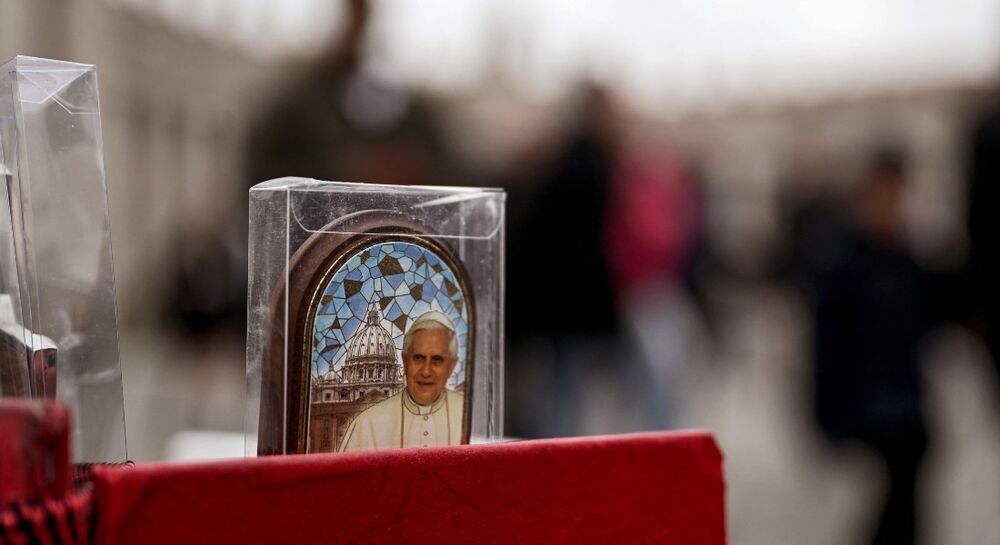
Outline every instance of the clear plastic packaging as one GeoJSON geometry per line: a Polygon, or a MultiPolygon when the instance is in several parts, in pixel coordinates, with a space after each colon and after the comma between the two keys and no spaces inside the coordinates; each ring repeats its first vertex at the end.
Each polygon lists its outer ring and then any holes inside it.
{"type": "Polygon", "coordinates": [[[126,460],[124,407],[118,345],[116,307],[96,70],[92,65],[18,56],[0,68],[0,171],[5,179],[0,190],[0,397],[56,398],[68,404],[73,414],[72,441],[75,462],[109,462],[126,460]]]}
{"type": "Polygon", "coordinates": [[[255,185],[250,192],[250,230],[247,360],[246,455],[285,454],[491,441],[502,438],[504,215],[505,193],[495,189],[378,185],[284,178],[255,185]]]}

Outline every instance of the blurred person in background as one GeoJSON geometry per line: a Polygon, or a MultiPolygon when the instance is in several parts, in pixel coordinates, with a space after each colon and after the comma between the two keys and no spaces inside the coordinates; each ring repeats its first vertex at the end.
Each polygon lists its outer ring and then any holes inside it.
{"type": "Polygon", "coordinates": [[[211,344],[219,335],[244,341],[246,333],[246,243],[241,244],[233,229],[200,225],[191,225],[179,233],[175,240],[176,269],[173,278],[169,300],[169,313],[173,320],[173,325],[179,328],[186,338],[211,344]]]}
{"type": "MultiPolygon", "coordinates": [[[[262,181],[285,176],[299,176],[329,180],[408,184],[446,184],[451,182],[451,164],[434,113],[416,94],[377,81],[363,70],[363,48],[372,15],[368,0],[350,0],[345,3],[345,24],[328,49],[306,73],[281,92],[249,132],[246,165],[247,188],[262,181]]],[[[191,333],[214,331],[219,324],[245,323],[246,293],[246,221],[238,223],[240,232],[229,235],[202,234],[195,244],[186,239],[179,243],[179,258],[170,313],[191,333]],[[238,253],[231,252],[232,247],[244,249],[238,253]],[[230,271],[244,271],[234,276],[230,271]]],[[[236,197],[242,211],[247,209],[247,194],[245,190],[236,197]]]]}
{"type": "Polygon", "coordinates": [[[997,235],[1000,231],[1000,106],[994,105],[993,109],[977,124],[972,135],[968,190],[968,233],[970,245],[970,266],[971,278],[973,326],[983,337],[991,355],[998,379],[1000,379],[1000,250],[997,246],[997,235]]]}
{"type": "Polygon", "coordinates": [[[250,185],[282,176],[299,176],[330,180],[407,184],[440,184],[449,182],[450,161],[435,114],[422,98],[407,90],[386,84],[373,77],[365,70],[363,51],[372,16],[370,3],[366,0],[349,0],[346,4],[345,25],[330,47],[306,73],[276,98],[249,135],[247,174],[250,185]]]}
{"type": "Polygon", "coordinates": [[[620,119],[605,89],[591,85],[583,90],[581,103],[564,143],[552,164],[538,177],[533,193],[519,200],[515,192],[510,201],[511,214],[522,219],[512,227],[508,250],[507,329],[514,354],[509,363],[509,433],[514,436],[533,437],[580,435],[586,431],[585,414],[606,405],[619,389],[617,384],[602,383],[597,389],[587,387],[600,375],[628,367],[629,359],[620,341],[619,320],[604,243],[615,156],[620,138],[620,119]]]}
{"type": "Polygon", "coordinates": [[[688,355],[689,344],[693,333],[694,303],[688,292],[686,282],[701,227],[702,215],[691,183],[681,164],[669,151],[661,148],[647,149],[634,146],[618,154],[613,171],[613,188],[605,238],[616,294],[624,325],[636,346],[640,362],[644,364],[641,375],[642,388],[637,388],[646,415],[644,425],[657,428],[668,428],[676,417],[680,405],[677,399],[679,372],[688,355]]]}
{"type": "Polygon", "coordinates": [[[923,405],[920,353],[930,319],[926,275],[917,264],[902,239],[902,198],[907,184],[904,158],[896,151],[883,151],[874,158],[864,175],[851,207],[851,224],[841,231],[844,239],[831,242],[836,252],[828,258],[810,260],[824,266],[814,268],[815,340],[815,409],[820,429],[834,442],[858,441],[878,456],[887,479],[884,503],[871,543],[904,545],[918,542],[918,478],[928,442],[923,405]]]}

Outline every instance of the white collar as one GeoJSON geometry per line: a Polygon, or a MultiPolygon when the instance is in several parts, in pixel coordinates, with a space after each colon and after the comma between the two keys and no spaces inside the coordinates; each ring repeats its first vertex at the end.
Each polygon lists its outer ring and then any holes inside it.
{"type": "Polygon", "coordinates": [[[428,415],[437,412],[440,408],[444,406],[447,399],[447,391],[443,390],[436,400],[429,406],[420,405],[411,397],[407,389],[404,387],[402,398],[402,403],[411,414],[420,415],[428,415]]]}

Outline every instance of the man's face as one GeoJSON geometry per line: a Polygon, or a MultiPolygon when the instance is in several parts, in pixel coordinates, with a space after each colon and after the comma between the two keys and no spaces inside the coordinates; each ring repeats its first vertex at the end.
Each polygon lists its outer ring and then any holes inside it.
{"type": "Polygon", "coordinates": [[[407,390],[414,401],[421,405],[431,405],[442,392],[457,363],[457,358],[449,352],[450,332],[442,329],[437,330],[419,330],[413,334],[409,353],[403,354],[407,390]]]}

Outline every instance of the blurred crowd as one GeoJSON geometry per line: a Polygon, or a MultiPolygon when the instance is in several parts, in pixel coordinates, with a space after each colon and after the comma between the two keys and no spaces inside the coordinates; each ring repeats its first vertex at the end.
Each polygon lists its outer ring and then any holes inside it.
{"type": "MultiPolygon", "coordinates": [[[[692,365],[714,365],[713,346],[727,335],[724,285],[762,283],[790,293],[801,305],[806,349],[801,352],[808,420],[831,450],[860,447],[877,465],[881,483],[860,540],[881,545],[919,543],[923,502],[920,480],[935,434],[926,418],[924,356],[935,331],[956,325],[979,337],[996,363],[1000,346],[1000,292],[992,281],[998,271],[994,223],[1000,212],[994,185],[1000,174],[1000,114],[986,114],[976,127],[971,115],[966,157],[967,250],[948,260],[916,254],[905,201],[912,190],[913,151],[902,134],[889,134],[853,150],[853,168],[840,168],[833,157],[819,162],[842,172],[838,177],[800,167],[794,174],[828,183],[793,185],[777,213],[775,243],[751,270],[727,262],[713,243],[709,179],[699,170],[699,155],[675,150],[670,140],[645,133],[608,86],[594,81],[581,82],[562,121],[544,137],[524,142],[510,167],[479,172],[449,146],[441,107],[412,91],[380,81],[363,70],[363,42],[371,17],[366,1],[350,1],[344,30],[315,65],[280,93],[249,132],[247,155],[247,184],[288,174],[319,178],[405,184],[498,185],[508,190],[506,432],[513,437],[544,437],[670,428],[699,420],[685,414],[684,377],[692,365]]],[[[197,267],[183,278],[176,314],[195,333],[242,314],[243,294],[230,288],[231,300],[200,296],[199,282],[209,281],[212,267],[197,267]],[[186,308],[194,301],[217,307],[197,309],[186,308]]],[[[208,249],[204,255],[226,255],[219,249],[208,249]]]]}
{"type": "MultiPolygon", "coordinates": [[[[738,498],[740,484],[755,483],[765,462],[742,463],[743,456],[780,457],[775,451],[805,448],[814,463],[844,454],[871,476],[863,513],[829,524],[838,534],[810,542],[904,544],[928,542],[945,486],[926,480],[928,465],[950,435],[936,413],[949,403],[931,394],[932,363],[954,370],[941,336],[958,336],[991,364],[975,381],[995,414],[1000,362],[1000,289],[996,223],[1000,217],[1000,104],[997,93],[888,97],[857,104],[837,104],[661,123],[643,118],[606,78],[581,79],[549,126],[515,137],[502,164],[485,164],[468,155],[451,115],[458,105],[379,78],[366,68],[364,43],[374,15],[365,0],[349,0],[342,25],[322,55],[293,74],[256,115],[245,136],[243,185],[230,196],[233,210],[245,210],[249,186],[284,175],[397,184],[497,186],[507,189],[505,431],[510,437],[533,438],[705,426],[715,428],[727,456],[734,511],[760,499],[738,498]],[[789,430],[775,433],[740,411],[760,406],[784,415],[770,419],[789,430]],[[741,451],[759,436],[797,439],[801,444],[741,451]],[[723,389],[705,387],[706,377],[743,377],[723,389]],[[781,391],[773,401],[745,399],[781,391]],[[716,419],[720,407],[738,407],[716,419]]],[[[246,223],[234,227],[200,229],[179,237],[162,315],[199,352],[221,337],[240,344],[245,333],[246,223]]],[[[999,417],[991,412],[986,431],[960,437],[976,444],[994,440],[999,417]]],[[[1000,490],[1000,481],[975,484],[1000,490]]],[[[948,395],[974,395],[953,388],[948,395]]],[[[829,498],[822,490],[809,498],[829,498]]]]}

